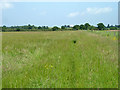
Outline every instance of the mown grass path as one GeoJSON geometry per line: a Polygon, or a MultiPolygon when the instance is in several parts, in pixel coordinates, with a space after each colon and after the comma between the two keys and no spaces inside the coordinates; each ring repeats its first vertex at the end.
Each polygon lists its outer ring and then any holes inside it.
{"type": "Polygon", "coordinates": [[[18,32],[3,33],[3,43],[2,41],[3,58],[2,69],[3,67],[2,78],[2,84],[3,88],[57,88],[109,88],[117,88],[118,86],[118,44],[117,40],[114,40],[108,37],[103,36],[95,33],[84,31],[61,31],[63,32],[57,31],[59,32],[22,32],[16,33],[18,32]],[[76,43],[73,43],[73,40],[76,40],[76,43]]]}

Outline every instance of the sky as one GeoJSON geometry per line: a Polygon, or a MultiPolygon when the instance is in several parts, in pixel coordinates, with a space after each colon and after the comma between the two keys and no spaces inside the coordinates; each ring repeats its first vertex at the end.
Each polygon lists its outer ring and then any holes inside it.
{"type": "Polygon", "coordinates": [[[108,24],[113,25],[118,24],[118,3],[116,2],[8,2],[10,3],[5,3],[0,5],[0,6],[2,9],[2,25],[11,26],[16,26],[27,25],[29,24],[37,26],[48,26],[52,27],[53,26],[70,25],[78,25],[88,23],[95,26],[99,23],[103,23],[106,25],[108,24]]]}

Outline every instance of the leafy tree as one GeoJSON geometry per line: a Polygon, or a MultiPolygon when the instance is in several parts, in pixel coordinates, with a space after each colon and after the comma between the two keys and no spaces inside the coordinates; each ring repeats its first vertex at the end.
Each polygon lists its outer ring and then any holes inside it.
{"type": "Polygon", "coordinates": [[[47,27],[46,25],[46,29],[49,29],[48,25],[47,27]]]}
{"type": "Polygon", "coordinates": [[[37,27],[33,25],[32,26],[31,25],[32,29],[37,29],[37,27]]]}
{"type": "Polygon", "coordinates": [[[67,25],[67,28],[70,28],[70,25],[67,25]]]}
{"type": "Polygon", "coordinates": [[[90,26],[89,29],[91,30],[95,30],[95,26],[90,26]]]}
{"type": "Polygon", "coordinates": [[[59,28],[56,26],[55,26],[51,29],[54,31],[58,30],[59,28]]]}
{"type": "Polygon", "coordinates": [[[42,29],[41,25],[40,27],[39,25],[38,29],[42,29]]]}
{"type": "Polygon", "coordinates": [[[4,24],[3,29],[7,28],[4,24]]]}
{"type": "Polygon", "coordinates": [[[81,30],[85,30],[85,26],[82,24],[81,23],[80,28],[81,30]]]}
{"type": "Polygon", "coordinates": [[[118,25],[118,28],[120,28],[120,25],[118,25]]]}
{"type": "Polygon", "coordinates": [[[19,27],[18,29],[17,27],[16,31],[20,31],[19,27]]]}
{"type": "Polygon", "coordinates": [[[61,29],[65,29],[65,26],[61,26],[61,29]]]}
{"type": "Polygon", "coordinates": [[[2,27],[2,31],[5,31],[7,28],[5,25],[2,27]]]}
{"type": "Polygon", "coordinates": [[[102,23],[98,23],[97,25],[99,30],[104,30],[105,28],[104,24],[102,23]]]}
{"type": "Polygon", "coordinates": [[[44,29],[46,29],[46,27],[44,26],[41,27],[44,29]]]}
{"type": "Polygon", "coordinates": [[[110,25],[108,24],[107,28],[110,28],[110,25]]]}
{"type": "Polygon", "coordinates": [[[47,26],[42,26],[41,29],[49,29],[49,27],[47,26]]]}
{"type": "Polygon", "coordinates": [[[117,27],[110,27],[110,30],[117,30],[117,27]]]}
{"type": "Polygon", "coordinates": [[[72,27],[74,28],[72,29],[76,30],[80,29],[80,26],[78,25],[76,25],[72,27]]]}
{"type": "Polygon", "coordinates": [[[32,29],[32,27],[29,23],[28,25],[28,29],[32,29]]]}
{"type": "Polygon", "coordinates": [[[95,27],[94,31],[95,30],[99,30],[98,27],[95,27]]]}
{"type": "Polygon", "coordinates": [[[6,27],[4,24],[3,27],[6,27]]]}
{"type": "Polygon", "coordinates": [[[114,27],[112,24],[110,27],[114,27]]]}
{"type": "Polygon", "coordinates": [[[90,24],[89,23],[85,23],[85,29],[88,30],[90,26],[90,24]]]}

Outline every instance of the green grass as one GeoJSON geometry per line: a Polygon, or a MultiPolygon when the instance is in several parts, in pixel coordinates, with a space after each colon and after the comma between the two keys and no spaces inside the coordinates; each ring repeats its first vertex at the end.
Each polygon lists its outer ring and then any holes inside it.
{"type": "Polygon", "coordinates": [[[114,40],[108,37],[103,36],[98,34],[85,31],[60,31],[56,32],[21,32],[19,33],[15,32],[3,33],[3,41],[2,43],[3,55],[2,70],[3,68],[2,77],[2,87],[5,88],[117,88],[118,86],[118,44],[117,40],[114,40]],[[73,41],[75,40],[77,41],[74,45],[73,41]]]}
{"type": "Polygon", "coordinates": [[[0,33],[0,90],[2,89],[2,33],[0,33]]]}
{"type": "Polygon", "coordinates": [[[104,30],[100,31],[93,31],[89,30],[89,32],[91,32],[102,35],[103,36],[105,36],[111,38],[116,37],[117,40],[118,38],[118,31],[112,31],[108,30],[102,31],[104,30]]]}

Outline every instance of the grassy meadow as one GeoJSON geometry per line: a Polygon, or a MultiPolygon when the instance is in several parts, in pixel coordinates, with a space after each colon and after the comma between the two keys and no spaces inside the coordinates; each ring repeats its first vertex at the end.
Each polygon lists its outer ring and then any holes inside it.
{"type": "Polygon", "coordinates": [[[2,64],[2,87],[5,88],[117,88],[118,86],[118,42],[117,37],[118,39],[117,31],[114,37],[114,32],[108,34],[106,31],[83,31],[79,30],[77,31],[64,31],[32,32],[6,32],[2,33],[2,55],[3,59],[2,64]],[[73,42],[76,41],[76,43],[73,42]]]}

